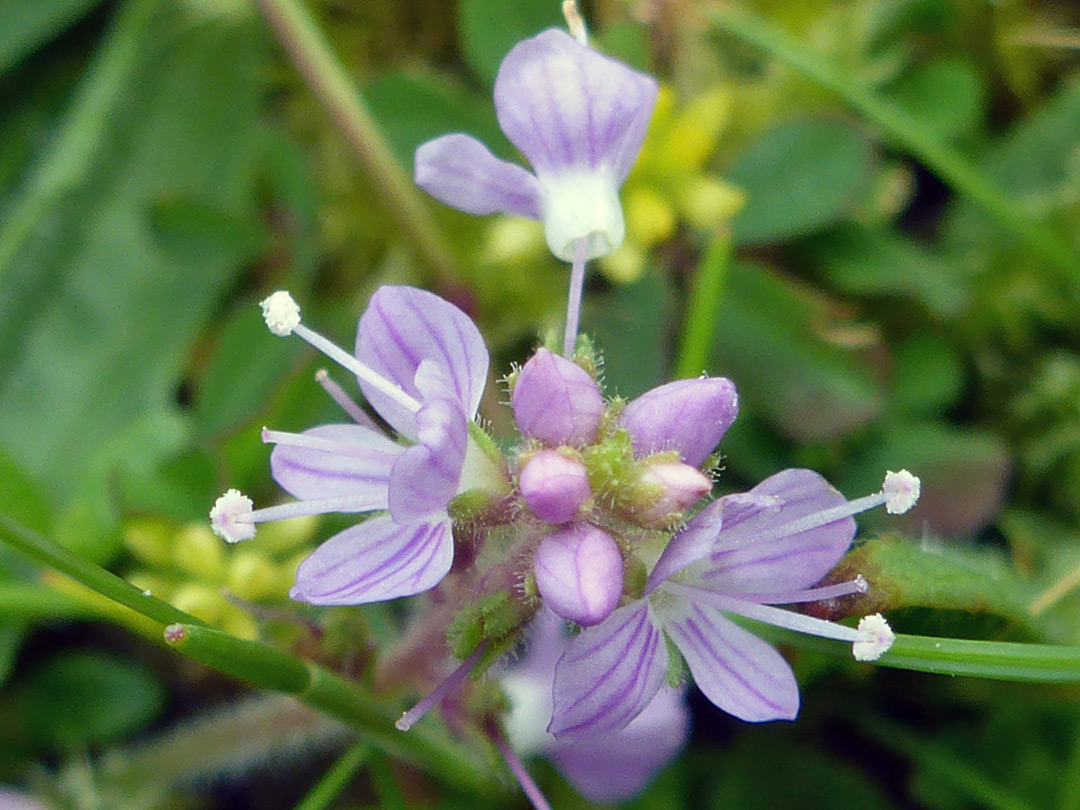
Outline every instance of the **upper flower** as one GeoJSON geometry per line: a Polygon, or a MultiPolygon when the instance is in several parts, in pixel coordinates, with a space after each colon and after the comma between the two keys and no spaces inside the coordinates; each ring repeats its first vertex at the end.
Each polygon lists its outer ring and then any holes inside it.
{"type": "Polygon", "coordinates": [[[458,132],[421,144],[415,155],[415,181],[442,202],[472,214],[510,213],[542,220],[549,249],[559,258],[572,262],[576,243],[586,239],[586,260],[610,254],[621,245],[626,230],[617,194],[641,147],[659,88],[655,80],[599,53],[559,29],[551,29],[515,45],[505,58],[495,79],[494,100],[500,128],[533,166],[535,176],[518,165],[499,160],[477,139],[458,132]]]}
{"type": "Polygon", "coordinates": [[[264,430],[264,440],[276,445],[270,459],[274,479],[299,501],[253,512],[251,501],[232,489],[218,500],[210,516],[215,531],[230,542],[253,537],[255,523],[307,514],[387,511],[331,537],[300,565],[291,597],[316,604],[359,604],[415,594],[435,586],[449,570],[453,555],[452,525],[446,511],[450,499],[473,484],[464,474],[468,457],[482,454],[469,440],[469,422],[475,414],[487,376],[488,356],[478,329],[464,313],[431,293],[413,288],[385,286],[376,291],[359,322],[355,355],[350,355],[299,323],[299,310],[286,293],[277,293],[263,302],[264,316],[274,334],[297,334],[356,374],[363,392],[375,410],[411,444],[399,444],[368,423],[358,409],[349,409],[359,423],[322,425],[298,434],[264,430]]]}

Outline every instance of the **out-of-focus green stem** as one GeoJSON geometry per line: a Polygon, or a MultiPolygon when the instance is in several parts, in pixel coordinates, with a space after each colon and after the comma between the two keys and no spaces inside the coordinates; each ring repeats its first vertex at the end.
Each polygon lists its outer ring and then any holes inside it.
{"type": "Polygon", "coordinates": [[[708,369],[723,291],[732,255],[732,240],[729,232],[716,234],[706,249],[695,272],[687,302],[688,311],[684,325],[676,365],[675,378],[695,378],[708,369]]]}
{"type": "Polygon", "coordinates": [[[353,777],[371,753],[371,748],[364,743],[358,743],[348,750],[320,780],[293,810],[326,810],[353,777]]]}
{"type": "Polygon", "coordinates": [[[42,159],[23,192],[0,226],[0,279],[6,273],[23,242],[43,217],[51,205],[80,184],[95,165],[93,154],[109,124],[111,110],[124,99],[129,83],[133,81],[141,52],[147,40],[144,34],[159,5],[158,0],[128,0],[118,10],[101,47],[95,55],[89,68],[80,81],[72,104],[64,119],[54,143],[42,159]]]}
{"type": "Polygon", "coordinates": [[[383,203],[394,215],[405,237],[412,245],[419,259],[428,266],[437,280],[450,283],[461,278],[452,255],[447,248],[418,191],[392,153],[364,104],[362,98],[308,12],[299,0],[254,0],[299,72],[353,148],[363,169],[383,203]]]}
{"type": "Polygon", "coordinates": [[[755,15],[731,3],[710,7],[706,14],[716,26],[759,47],[770,55],[787,63],[815,81],[836,93],[868,120],[874,123],[889,141],[912,154],[944,181],[981,208],[1004,229],[1023,241],[1029,249],[1051,264],[1072,284],[1080,283],[1080,251],[1030,218],[1023,209],[973,164],[940,140],[934,132],[920,121],[875,94],[853,78],[838,71],[802,49],[792,38],[755,15]]]}

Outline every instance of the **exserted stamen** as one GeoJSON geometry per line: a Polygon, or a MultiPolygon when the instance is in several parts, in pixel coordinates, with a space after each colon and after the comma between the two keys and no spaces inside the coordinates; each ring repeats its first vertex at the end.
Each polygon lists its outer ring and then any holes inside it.
{"type": "Polygon", "coordinates": [[[301,434],[274,430],[264,427],[261,432],[261,438],[264,443],[316,450],[341,456],[369,459],[385,458],[389,464],[396,458],[395,454],[384,452],[367,445],[353,442],[349,442],[312,435],[305,433],[301,434]]]}
{"type": "Polygon", "coordinates": [[[504,734],[497,727],[487,729],[488,735],[493,741],[522,790],[535,810],[553,810],[550,805],[507,740],[504,734]]]}
{"type": "Polygon", "coordinates": [[[297,335],[321,352],[413,413],[420,411],[420,403],[396,384],[388,380],[324,337],[301,323],[299,307],[287,291],[277,291],[261,303],[264,318],[269,329],[278,336],[297,335]]]}
{"type": "Polygon", "coordinates": [[[875,660],[891,646],[891,631],[883,618],[877,613],[878,618],[865,627],[861,621],[858,629],[768,605],[756,603],[699,587],[680,584],[668,581],[662,587],[666,590],[680,595],[697,604],[706,605],[722,611],[782,628],[814,636],[853,643],[853,653],[858,660],[875,660]],[[876,653],[872,658],[859,656],[871,654],[876,653]]]}
{"type": "Polygon", "coordinates": [[[793,591],[771,593],[753,594],[740,593],[739,597],[746,600],[763,604],[772,604],[776,605],[805,603],[832,599],[855,594],[865,594],[869,588],[867,580],[860,574],[855,579],[831,585],[793,591]]]}
{"type": "Polygon", "coordinates": [[[345,391],[338,383],[331,378],[325,369],[318,369],[315,374],[315,380],[331,398],[355,422],[360,425],[378,431],[376,424],[345,391]]]}
{"type": "Polygon", "coordinates": [[[565,0],[562,4],[562,11],[570,34],[583,46],[588,46],[588,33],[587,28],[578,8],[575,0],[565,0]]]}
{"type": "Polygon", "coordinates": [[[437,705],[457,686],[466,678],[488,647],[486,640],[480,644],[475,651],[462,662],[456,669],[431,692],[405,713],[396,721],[395,726],[399,731],[407,731],[429,711],[437,705]]]}

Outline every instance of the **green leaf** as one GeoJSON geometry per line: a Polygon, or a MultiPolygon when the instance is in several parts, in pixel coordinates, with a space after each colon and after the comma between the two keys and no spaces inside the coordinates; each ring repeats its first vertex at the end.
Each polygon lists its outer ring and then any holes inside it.
{"type": "Polygon", "coordinates": [[[828,303],[757,265],[736,262],[730,270],[724,310],[717,326],[712,372],[735,379],[746,409],[769,421],[781,432],[802,442],[845,435],[873,420],[881,412],[884,402],[881,385],[855,352],[825,338],[825,328],[833,318],[828,303]]]}
{"type": "Polygon", "coordinates": [[[860,518],[861,525],[897,527],[918,536],[927,531],[935,535],[954,536],[970,534],[979,530],[998,514],[1003,504],[1010,465],[1008,449],[996,435],[985,432],[961,429],[938,423],[896,425],[867,447],[863,454],[849,466],[844,476],[835,483],[841,491],[852,495],[877,491],[887,470],[907,469],[922,479],[922,495],[918,504],[907,514],[900,516],[886,516],[882,510],[871,512],[860,518]]]}
{"type": "Polygon", "coordinates": [[[0,19],[3,23],[0,27],[0,73],[4,72],[44,42],[57,35],[93,7],[98,4],[99,0],[0,0],[0,19]]]}
{"type": "Polygon", "coordinates": [[[909,114],[920,121],[942,139],[949,140],[965,135],[970,136],[976,133],[984,117],[987,98],[987,89],[977,68],[970,62],[954,57],[944,57],[912,67],[888,88],[888,94],[895,103],[909,114]]]}
{"type": "Polygon", "coordinates": [[[565,27],[560,4],[546,0],[464,0],[459,7],[458,27],[460,32],[460,47],[468,64],[488,86],[493,85],[499,65],[511,48],[520,40],[533,36],[550,27],[565,27]]]}
{"type": "Polygon", "coordinates": [[[460,84],[430,75],[397,73],[386,75],[366,88],[364,97],[395,155],[404,166],[412,168],[416,147],[428,140],[455,131],[465,132],[481,140],[497,155],[507,158],[513,156],[513,150],[499,128],[490,98],[479,96],[460,84]]]}
{"type": "Polygon", "coordinates": [[[914,241],[898,234],[849,222],[841,224],[800,244],[797,248],[807,261],[817,266],[831,286],[848,293],[859,295],[896,295],[910,298],[924,305],[932,314],[943,317],[956,315],[968,305],[970,278],[961,265],[937,257],[914,241]]]}
{"type": "Polygon", "coordinates": [[[128,72],[115,79],[126,91],[126,105],[113,115],[108,132],[95,142],[88,172],[65,197],[45,197],[37,227],[15,242],[14,262],[0,274],[0,446],[35,477],[48,481],[58,505],[78,495],[106,508],[105,486],[118,468],[139,475],[183,448],[190,437],[176,403],[176,391],[190,346],[248,256],[257,212],[254,193],[257,119],[262,91],[258,70],[262,58],[257,31],[242,25],[181,27],[175,11],[156,16],[128,72]]]}
{"type": "Polygon", "coordinates": [[[47,532],[51,521],[52,514],[44,494],[35,482],[6,454],[0,451],[0,512],[38,532],[47,532]]]}
{"type": "Polygon", "coordinates": [[[948,342],[938,335],[924,332],[911,335],[895,347],[893,356],[895,381],[888,407],[892,414],[928,416],[939,415],[956,402],[963,390],[965,379],[964,369],[960,359],[948,342]]]}
{"type": "Polygon", "coordinates": [[[16,705],[31,736],[37,743],[55,749],[66,749],[109,742],[146,727],[159,715],[165,700],[164,689],[154,674],[135,661],[88,650],[63,653],[50,658],[25,674],[12,688],[16,705]]]}
{"type": "Polygon", "coordinates": [[[726,173],[726,180],[740,187],[746,193],[747,203],[734,220],[733,231],[738,244],[767,244],[814,232],[842,218],[861,198],[870,186],[874,165],[874,154],[869,140],[852,125],[830,119],[808,119],[783,123],[763,133],[743,149],[726,173]]]}

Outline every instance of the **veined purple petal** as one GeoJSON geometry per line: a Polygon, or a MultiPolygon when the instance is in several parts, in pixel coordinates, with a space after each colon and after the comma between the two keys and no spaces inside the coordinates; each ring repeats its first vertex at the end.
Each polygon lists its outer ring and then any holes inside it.
{"type": "MultiPolygon", "coordinates": [[[[356,349],[358,359],[415,397],[419,394],[413,381],[422,360],[432,359],[447,372],[455,396],[463,412],[471,419],[476,413],[487,377],[488,355],[482,337],[473,322],[460,309],[429,292],[405,286],[382,286],[375,292],[359,322],[356,349]]],[[[369,402],[389,424],[408,438],[416,439],[415,417],[404,407],[361,380],[360,386],[369,402]]]]}
{"type": "Polygon", "coordinates": [[[402,526],[392,521],[389,516],[380,516],[365,521],[341,532],[320,545],[300,566],[290,596],[294,600],[322,605],[351,605],[383,601],[416,594],[433,588],[449,571],[454,554],[450,520],[446,519],[402,526]]]}
{"type": "Polygon", "coordinates": [[[625,800],[637,795],[665,764],[674,758],[685,742],[689,729],[690,718],[682,690],[664,686],[644,709],[625,729],[605,737],[557,744],[550,752],[550,757],[579,792],[591,801],[605,804],[625,800]]]}
{"type": "Polygon", "coordinates": [[[833,569],[851,545],[856,529],[854,519],[847,517],[812,529],[791,533],[785,531],[784,526],[798,519],[845,503],[846,499],[816,472],[804,469],[788,469],[766,479],[747,493],[718,499],[724,522],[708,562],[695,571],[696,578],[704,587],[726,593],[771,593],[802,589],[814,585],[833,569]]]}
{"type": "Polygon", "coordinates": [[[355,511],[387,509],[387,490],[391,467],[405,449],[380,433],[359,425],[333,424],[310,429],[299,434],[342,446],[339,451],[279,444],[273,450],[270,461],[273,476],[280,486],[296,498],[303,500],[331,498],[356,498],[355,511]]]}
{"type": "Polygon", "coordinates": [[[390,472],[388,505],[392,517],[397,523],[406,524],[444,510],[457,491],[468,442],[468,421],[452,391],[451,383],[444,370],[432,360],[424,359],[415,374],[415,388],[421,395],[422,406],[415,416],[417,444],[402,453],[390,472]]]}
{"type": "Polygon", "coordinates": [[[630,402],[620,416],[620,423],[631,435],[636,456],[641,457],[660,451],[675,450],[679,452],[684,462],[692,466],[700,466],[714,449],[737,415],[737,395],[734,384],[726,378],[715,377],[674,381],[651,390],[630,402]]]}
{"type": "Polygon", "coordinates": [[[525,435],[552,445],[566,445],[583,446],[594,441],[603,415],[604,403],[599,387],[591,375],[578,365],[541,347],[523,366],[514,386],[512,404],[518,426],[525,435]]]}
{"type": "Polygon", "coordinates": [[[608,617],[618,603],[622,593],[624,574],[624,561],[618,544],[610,534],[589,524],[577,523],[553,533],[542,540],[534,556],[534,570],[536,586],[545,603],[553,612],[582,626],[596,625],[608,617]]]}
{"type": "Polygon", "coordinates": [[[573,640],[556,666],[553,693],[554,711],[548,730],[560,741],[579,740],[620,730],[641,713],[663,684],[668,665],[667,652],[661,631],[654,621],[648,601],[640,600],[614,612],[602,623],[585,629],[573,640]]]}
{"type": "Polygon", "coordinates": [[[532,165],[539,177],[546,173],[561,174],[567,168],[608,168],[616,186],[623,183],[641,147],[658,91],[655,80],[585,46],[561,30],[551,29],[515,45],[501,64],[494,88],[495,107],[501,128],[532,165]]]}
{"type": "Polygon", "coordinates": [[[649,576],[645,593],[650,593],[659,585],[684,568],[707,557],[713,549],[723,521],[722,503],[718,500],[708,505],[692,519],[668,543],[649,576]]]}
{"type": "Polygon", "coordinates": [[[790,666],[776,650],[714,609],[690,603],[681,598],[667,602],[661,614],[665,629],[684,657],[696,683],[709,700],[721,709],[748,722],[760,722],[793,718],[798,714],[799,702],[798,686],[790,666]]]}
{"type": "Polygon", "coordinates": [[[501,212],[540,219],[539,187],[536,178],[521,166],[498,159],[477,139],[461,133],[452,133],[424,143],[416,150],[414,176],[416,184],[440,201],[457,209],[475,215],[485,215],[501,212]]]}

